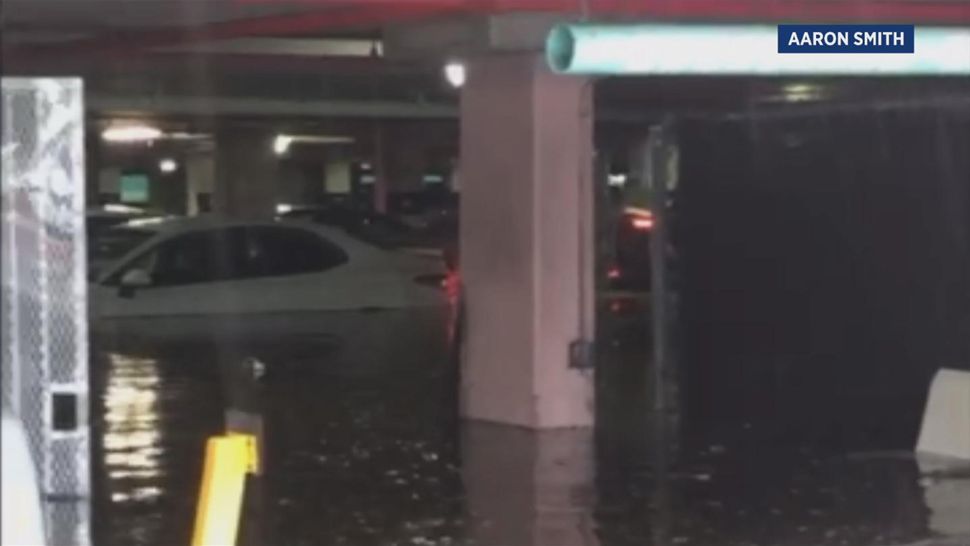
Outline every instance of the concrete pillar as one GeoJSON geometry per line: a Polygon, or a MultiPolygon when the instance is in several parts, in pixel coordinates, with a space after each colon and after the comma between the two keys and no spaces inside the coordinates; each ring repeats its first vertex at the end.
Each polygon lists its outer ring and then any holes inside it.
{"type": "Polygon", "coordinates": [[[351,163],[347,160],[331,160],[325,165],[324,182],[327,194],[348,194],[351,190],[351,163]]]}
{"type": "Polygon", "coordinates": [[[160,172],[156,164],[156,171],[152,176],[150,196],[151,200],[151,208],[159,210],[166,213],[183,215],[187,213],[187,174],[183,157],[173,156],[177,164],[176,170],[172,172],[160,172]]]}
{"type": "Polygon", "coordinates": [[[459,162],[455,162],[452,166],[450,173],[448,177],[447,181],[450,191],[457,193],[460,193],[461,189],[461,168],[459,162]]]}
{"type": "Polygon", "coordinates": [[[419,136],[403,134],[399,136],[389,143],[385,150],[385,169],[390,193],[411,193],[418,192],[424,189],[423,179],[427,165],[426,164],[425,150],[421,145],[419,136]]]}
{"type": "Polygon", "coordinates": [[[375,126],[374,137],[374,145],[373,170],[374,174],[373,195],[373,209],[377,212],[382,213],[386,213],[388,208],[388,181],[386,169],[385,152],[385,135],[384,127],[379,123],[375,126]]]}
{"type": "Polygon", "coordinates": [[[243,127],[232,127],[218,132],[216,140],[215,189],[212,210],[227,217],[258,219],[272,217],[275,213],[278,164],[278,160],[272,148],[274,134],[265,130],[243,127]]]}
{"type": "Polygon", "coordinates": [[[322,166],[318,161],[299,160],[287,158],[280,160],[276,172],[276,180],[274,197],[276,203],[284,204],[304,204],[312,202],[314,197],[318,194],[317,190],[323,170],[322,166]]]}
{"type": "Polygon", "coordinates": [[[576,340],[593,338],[592,149],[591,85],[586,80],[552,75],[538,56],[522,54],[479,58],[468,63],[468,81],[463,91],[461,109],[461,269],[467,297],[468,331],[462,382],[462,409],[464,417],[535,428],[591,426],[594,416],[592,372],[570,368],[570,344],[576,340]]]}
{"type": "Polygon", "coordinates": [[[472,543],[490,545],[545,546],[598,546],[593,513],[595,507],[594,468],[592,428],[538,431],[480,423],[468,423],[462,429],[462,480],[464,484],[467,510],[471,514],[469,532],[472,543]]]}
{"type": "Polygon", "coordinates": [[[206,200],[211,200],[214,192],[215,182],[215,158],[213,152],[199,152],[187,156],[185,164],[186,190],[186,215],[193,216],[206,211],[202,209],[202,203],[206,200]]]}
{"type": "Polygon", "coordinates": [[[122,171],[120,167],[101,167],[98,171],[98,178],[96,184],[100,201],[100,195],[104,194],[113,195],[116,199],[120,192],[120,188],[122,171]]]}

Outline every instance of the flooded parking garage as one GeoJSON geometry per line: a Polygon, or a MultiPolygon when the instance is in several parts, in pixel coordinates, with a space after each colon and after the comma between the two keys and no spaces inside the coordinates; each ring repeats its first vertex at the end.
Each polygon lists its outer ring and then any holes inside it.
{"type": "Polygon", "coordinates": [[[92,0],[36,6],[28,0],[3,0],[3,374],[5,463],[17,456],[20,470],[4,472],[4,527],[34,535],[2,541],[19,546],[148,545],[463,545],[500,546],[742,545],[949,546],[970,544],[970,363],[970,155],[970,14],[952,2],[816,6],[719,0],[707,6],[558,2],[435,0],[206,3],[148,0],[136,7],[92,0]],[[900,23],[921,46],[910,53],[795,58],[773,50],[778,20],[813,21],[823,15],[849,24],[900,23]],[[10,428],[19,429],[17,452],[7,450],[10,428]]]}
{"type": "Polygon", "coordinates": [[[101,544],[177,544],[189,540],[205,440],[223,429],[225,385],[217,364],[227,359],[257,358],[265,367],[258,380],[264,422],[266,469],[242,529],[257,544],[557,544],[844,545],[965,544],[970,466],[935,466],[904,451],[850,451],[807,445],[780,445],[751,424],[727,435],[687,438],[663,475],[659,475],[643,393],[648,379],[642,321],[606,318],[612,331],[600,357],[600,411],[595,443],[586,431],[541,433],[459,421],[455,385],[456,362],[445,332],[440,332],[441,349],[431,353],[423,342],[401,350],[395,360],[358,368],[330,367],[324,348],[309,334],[231,350],[210,343],[168,341],[150,350],[132,348],[107,336],[97,342],[95,436],[96,543],[101,544]]]}

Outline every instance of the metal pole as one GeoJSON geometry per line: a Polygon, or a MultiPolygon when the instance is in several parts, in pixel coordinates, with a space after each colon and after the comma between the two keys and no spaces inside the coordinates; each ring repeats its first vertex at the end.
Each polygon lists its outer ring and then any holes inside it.
{"type": "Polygon", "coordinates": [[[667,409],[665,381],[667,374],[669,354],[669,315],[668,311],[669,301],[667,274],[668,220],[667,210],[670,153],[669,138],[669,129],[664,126],[658,126],[650,129],[646,145],[646,153],[644,165],[654,223],[650,239],[651,287],[651,318],[654,391],[654,409],[660,417],[667,409]]]}
{"type": "Polygon", "coordinates": [[[673,181],[673,144],[669,123],[650,128],[646,142],[642,172],[645,177],[654,224],[650,239],[651,287],[650,299],[651,317],[654,413],[653,417],[655,470],[656,476],[654,503],[655,507],[654,540],[657,544],[667,544],[669,535],[668,454],[669,449],[667,383],[670,352],[669,347],[669,301],[667,274],[668,223],[669,217],[667,207],[669,186],[673,181]]]}

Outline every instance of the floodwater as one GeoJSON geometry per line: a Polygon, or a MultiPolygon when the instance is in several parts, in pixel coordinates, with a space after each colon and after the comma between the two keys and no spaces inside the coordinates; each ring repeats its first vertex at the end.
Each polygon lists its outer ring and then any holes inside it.
{"type": "Polygon", "coordinates": [[[767,443],[751,422],[727,434],[689,437],[670,432],[675,448],[659,457],[645,393],[649,388],[644,326],[636,320],[605,322],[599,357],[599,429],[537,433],[491,425],[462,423],[457,418],[455,353],[443,326],[438,337],[408,332],[408,327],[431,329],[443,323],[415,312],[375,315],[375,328],[360,335],[391,331],[403,344],[377,362],[353,362],[324,334],[277,335],[219,343],[199,339],[158,342],[104,334],[95,339],[95,544],[106,546],[189,544],[206,438],[223,431],[227,363],[253,357],[263,364],[256,372],[265,437],[263,478],[251,484],[258,500],[248,507],[242,534],[246,544],[289,545],[418,545],[549,546],[704,545],[853,546],[913,544],[970,545],[970,466],[928,466],[905,452],[855,451],[767,443]]]}

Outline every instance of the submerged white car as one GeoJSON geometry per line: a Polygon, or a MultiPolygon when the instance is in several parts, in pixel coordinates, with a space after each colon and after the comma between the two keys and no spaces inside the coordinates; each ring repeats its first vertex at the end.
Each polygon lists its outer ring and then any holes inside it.
{"type": "Polygon", "coordinates": [[[446,294],[442,287],[447,272],[441,259],[382,250],[355,239],[338,229],[298,222],[240,222],[201,217],[132,222],[112,229],[115,256],[101,257],[109,265],[101,267],[90,293],[92,320],[96,329],[108,323],[116,332],[134,328],[144,333],[160,335],[246,326],[267,333],[274,328],[291,329],[304,313],[317,312],[340,316],[341,330],[354,327],[354,318],[383,311],[448,305],[446,294]]]}

